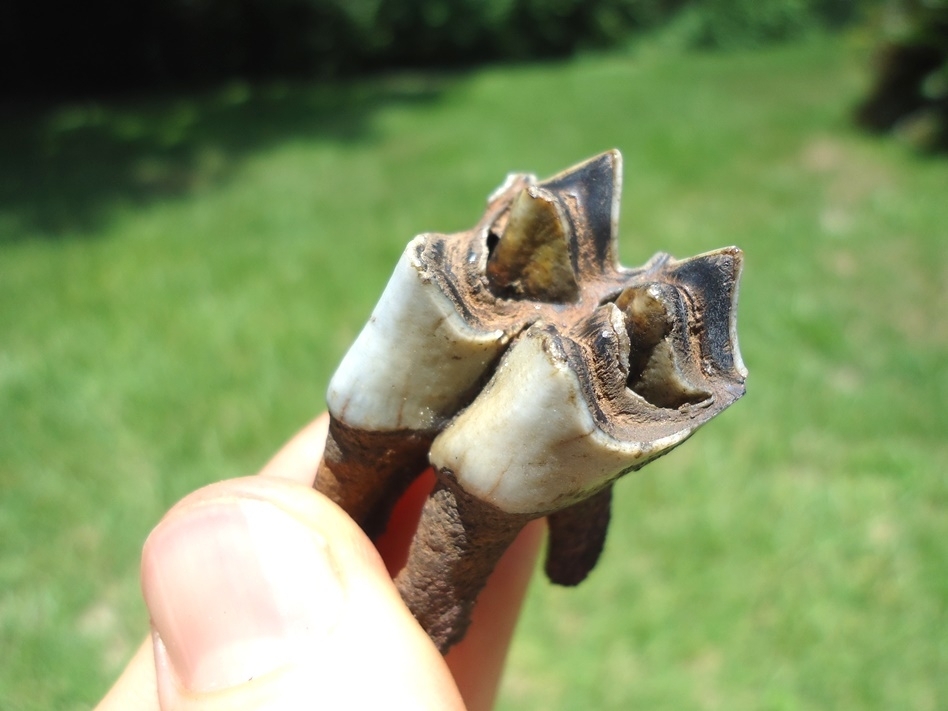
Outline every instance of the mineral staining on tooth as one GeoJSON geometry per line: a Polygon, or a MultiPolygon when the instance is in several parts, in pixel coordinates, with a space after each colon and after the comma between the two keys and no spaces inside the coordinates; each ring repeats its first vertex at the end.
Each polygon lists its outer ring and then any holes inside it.
{"type": "Polygon", "coordinates": [[[746,373],[737,344],[736,313],[742,253],[733,246],[680,261],[660,252],[640,269],[621,268],[616,259],[621,156],[612,150],[539,183],[532,175],[514,174],[490,197],[486,214],[472,230],[454,235],[425,234],[410,242],[370,320],[336,372],[329,387],[330,434],[315,485],[349,511],[371,533],[380,531],[396,498],[430,460],[440,480],[425,508],[404,570],[396,577],[397,589],[418,620],[443,652],[463,636],[473,603],[500,555],[527,521],[546,515],[551,533],[546,568],[552,581],[570,585],[579,583],[596,563],[607,531],[612,484],[620,477],[669,451],[743,395],[746,373]]]}
{"type": "Polygon", "coordinates": [[[428,457],[440,475],[439,494],[426,505],[421,522],[424,538],[413,543],[406,568],[395,581],[404,599],[443,651],[464,635],[471,606],[499,557],[496,539],[481,544],[485,520],[492,520],[508,542],[526,521],[546,515],[550,531],[546,570],[552,582],[577,585],[596,564],[606,536],[613,483],[624,473],[637,469],[672,449],[743,394],[745,374],[735,339],[736,299],[742,259],[739,249],[729,248],[680,262],[660,254],[642,269],[624,272],[625,284],[613,301],[592,309],[564,309],[556,320],[537,322],[516,339],[477,398],[434,439],[428,457]],[[434,547],[443,586],[436,597],[427,592],[434,547]],[[438,537],[438,521],[451,521],[449,534],[438,537]],[[446,512],[449,501],[465,503],[446,512]]]}

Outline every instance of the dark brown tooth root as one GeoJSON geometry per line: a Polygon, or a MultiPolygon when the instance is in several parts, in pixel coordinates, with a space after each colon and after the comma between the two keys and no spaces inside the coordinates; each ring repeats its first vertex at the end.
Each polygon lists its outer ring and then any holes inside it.
{"type": "Polygon", "coordinates": [[[455,482],[450,472],[441,472],[436,487],[424,505],[416,534],[412,541],[406,566],[396,575],[395,584],[405,603],[440,651],[445,652],[465,635],[475,601],[497,562],[532,516],[506,513],[467,493],[455,482]]]}
{"type": "Polygon", "coordinates": [[[616,305],[623,311],[630,342],[628,387],[655,406],[662,408],[677,408],[689,403],[694,404],[708,399],[711,394],[692,385],[685,376],[679,366],[678,360],[681,356],[676,353],[673,340],[670,336],[674,324],[669,301],[679,297],[675,289],[667,285],[654,283],[628,288],[617,298],[616,305]]]}
{"type": "Polygon", "coordinates": [[[551,302],[573,302],[579,297],[579,288],[572,264],[569,248],[569,224],[554,196],[536,185],[523,190],[515,200],[502,235],[492,251],[487,265],[486,274],[489,284],[498,295],[513,298],[523,298],[551,302]]]}
{"type": "Polygon", "coordinates": [[[324,455],[319,465],[314,486],[348,513],[365,531],[370,538],[375,538],[384,531],[389,515],[397,500],[414,480],[428,465],[428,451],[434,437],[433,433],[406,431],[380,432],[359,430],[331,418],[324,455]]]}
{"type": "Polygon", "coordinates": [[[552,583],[567,586],[575,586],[582,582],[596,565],[604,546],[611,514],[612,484],[600,492],[579,503],[551,514],[547,518],[549,534],[545,566],[545,572],[552,583]]]}

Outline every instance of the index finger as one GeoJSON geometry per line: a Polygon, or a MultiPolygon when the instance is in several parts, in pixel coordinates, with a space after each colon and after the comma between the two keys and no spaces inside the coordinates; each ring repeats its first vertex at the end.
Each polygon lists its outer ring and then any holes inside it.
{"type": "Polygon", "coordinates": [[[323,454],[329,423],[329,414],[324,412],[300,431],[275,454],[263,467],[258,474],[265,477],[286,479],[313,486],[318,466],[323,454]]]}

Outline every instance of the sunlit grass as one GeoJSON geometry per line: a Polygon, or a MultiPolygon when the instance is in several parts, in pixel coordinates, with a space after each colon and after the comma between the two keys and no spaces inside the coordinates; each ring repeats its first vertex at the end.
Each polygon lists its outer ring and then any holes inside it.
{"type": "Polygon", "coordinates": [[[479,216],[485,195],[514,168],[546,175],[606,148],[619,147],[626,157],[621,252],[630,266],[663,249],[681,257],[734,243],[747,252],[740,313],[741,346],[751,374],[746,398],[676,452],[620,484],[606,557],[591,579],[575,590],[555,589],[536,578],[503,689],[503,709],[937,709],[948,694],[948,416],[948,199],[948,165],[855,133],[847,114],[863,86],[863,54],[837,41],[744,54],[667,56],[650,52],[447,77],[400,76],[342,87],[275,86],[67,108],[41,119],[5,119],[0,174],[0,704],[5,709],[85,708],[101,694],[146,630],[137,581],[138,551],[147,532],[172,502],[208,481],[254,472],[293,431],[322,408],[326,380],[373,305],[403,244],[416,232],[465,229],[479,216]]]}

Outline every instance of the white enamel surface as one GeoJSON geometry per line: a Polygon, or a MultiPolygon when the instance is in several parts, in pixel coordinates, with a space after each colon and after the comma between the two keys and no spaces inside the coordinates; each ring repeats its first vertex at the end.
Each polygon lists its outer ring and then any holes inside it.
{"type": "Polygon", "coordinates": [[[729,338],[732,345],[732,355],[735,367],[740,376],[745,379],[748,377],[748,371],[744,363],[739,346],[737,328],[737,313],[739,298],[739,289],[741,273],[743,269],[743,263],[741,262],[737,273],[734,278],[734,283],[730,313],[729,332],[729,338]]]}
{"type": "Polygon", "coordinates": [[[460,400],[494,361],[508,341],[503,331],[478,331],[469,327],[437,286],[425,277],[415,255],[425,237],[418,237],[408,245],[369,320],[339,366],[330,383],[327,398],[330,414],[350,426],[375,431],[402,429],[423,430],[441,426],[461,405],[460,400]]]}
{"type": "Polygon", "coordinates": [[[623,171],[623,160],[620,151],[614,149],[612,152],[614,163],[614,178],[613,193],[611,209],[611,234],[614,240],[618,240],[619,229],[620,207],[622,191],[623,171]]]}
{"type": "Polygon", "coordinates": [[[630,467],[648,461],[687,437],[689,430],[654,442],[619,442],[598,429],[585,402],[578,379],[565,362],[543,347],[548,335],[532,329],[511,349],[486,389],[434,441],[429,458],[435,467],[451,469],[465,490],[509,513],[544,513],[563,508],[605,484],[630,467]]]}

